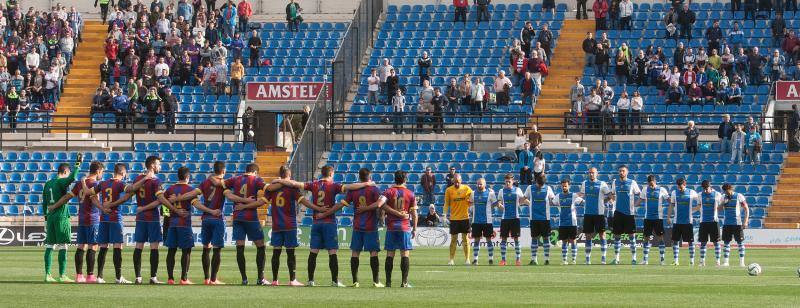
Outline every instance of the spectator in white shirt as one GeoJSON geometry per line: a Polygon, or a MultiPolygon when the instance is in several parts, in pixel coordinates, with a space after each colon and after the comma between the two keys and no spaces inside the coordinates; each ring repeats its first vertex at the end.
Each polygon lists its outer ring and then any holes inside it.
{"type": "Polygon", "coordinates": [[[165,59],[162,57],[160,57],[157,64],[155,65],[154,72],[155,77],[169,76],[170,74],[170,70],[169,66],[165,63],[165,59]]]}
{"type": "Polygon", "coordinates": [[[621,30],[631,30],[631,17],[633,13],[633,3],[629,0],[624,0],[619,3],[620,24],[621,30]]]}
{"type": "Polygon", "coordinates": [[[495,79],[494,84],[494,89],[496,96],[496,105],[507,105],[510,99],[509,95],[511,91],[511,88],[513,85],[510,79],[505,76],[505,71],[501,70],[495,79]]]}
{"type": "Polygon", "coordinates": [[[540,177],[543,176],[545,169],[546,161],[543,157],[543,152],[541,151],[537,151],[533,162],[534,166],[533,167],[533,172],[534,178],[540,177]]]}
{"type": "Polygon", "coordinates": [[[35,72],[38,68],[40,64],[40,60],[41,58],[37,50],[37,48],[31,48],[31,50],[26,56],[26,64],[28,68],[28,70],[32,72],[32,73],[35,72]]]}
{"type": "Polygon", "coordinates": [[[367,104],[378,104],[378,92],[380,89],[380,80],[377,74],[377,70],[373,68],[371,71],[371,76],[367,78],[368,87],[368,91],[367,104]]]}
{"type": "Polygon", "coordinates": [[[527,140],[528,136],[525,134],[524,129],[520,128],[519,128],[515,137],[514,143],[514,147],[516,156],[514,157],[519,157],[519,153],[523,150],[524,146],[524,144],[529,141],[527,140]]]}
{"type": "Polygon", "coordinates": [[[630,132],[636,131],[640,135],[642,134],[641,125],[641,121],[643,106],[643,99],[638,91],[634,91],[630,103],[630,115],[629,119],[631,120],[630,127],[630,132]]]}
{"type": "Polygon", "coordinates": [[[629,98],[627,92],[622,92],[619,99],[616,104],[617,113],[620,126],[620,130],[621,134],[628,134],[629,125],[631,124],[630,113],[630,109],[631,103],[629,98]]]}
{"type": "Polygon", "coordinates": [[[381,94],[383,95],[387,94],[387,78],[391,75],[391,71],[395,69],[390,63],[389,58],[384,58],[383,63],[379,68],[379,77],[381,94]]]}
{"type": "Polygon", "coordinates": [[[392,98],[393,114],[394,112],[393,121],[393,130],[392,134],[400,133],[405,134],[403,126],[404,118],[403,114],[405,110],[405,98],[402,92],[399,88],[395,94],[392,98]]]}

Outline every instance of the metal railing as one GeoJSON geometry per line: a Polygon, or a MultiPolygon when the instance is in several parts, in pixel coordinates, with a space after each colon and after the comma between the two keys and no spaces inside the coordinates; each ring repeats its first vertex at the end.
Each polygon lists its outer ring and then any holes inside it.
{"type": "MultiPolygon", "coordinates": [[[[325,127],[327,126],[329,102],[325,99],[325,95],[319,95],[314,105],[303,128],[299,138],[294,144],[289,163],[289,167],[292,171],[293,178],[300,181],[307,181],[313,179],[317,164],[322,157],[323,152],[328,149],[328,136],[325,127]]],[[[323,89],[320,93],[325,93],[327,89],[323,89]]]]}
{"type": "Polygon", "coordinates": [[[337,51],[332,63],[332,74],[333,100],[332,111],[343,111],[347,95],[353,83],[360,76],[362,60],[368,48],[373,46],[376,27],[378,21],[383,11],[383,5],[385,0],[360,0],[360,4],[353,17],[343,37],[340,48],[337,51]]]}

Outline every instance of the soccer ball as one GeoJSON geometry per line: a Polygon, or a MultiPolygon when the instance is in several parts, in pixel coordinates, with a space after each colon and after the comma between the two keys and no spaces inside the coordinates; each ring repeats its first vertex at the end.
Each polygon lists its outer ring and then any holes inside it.
{"type": "Polygon", "coordinates": [[[753,263],[747,266],[747,271],[748,275],[753,276],[758,276],[762,273],[762,269],[760,265],[756,263],[753,263]]]}

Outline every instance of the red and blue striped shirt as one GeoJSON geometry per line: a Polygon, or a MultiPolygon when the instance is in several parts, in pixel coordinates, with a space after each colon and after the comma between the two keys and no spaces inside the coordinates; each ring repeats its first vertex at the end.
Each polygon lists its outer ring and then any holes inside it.
{"type": "Polygon", "coordinates": [[[265,197],[270,205],[270,210],[272,218],[272,231],[289,231],[297,229],[297,203],[303,199],[303,196],[298,189],[285,186],[278,190],[273,192],[265,192],[265,197]]]}
{"type": "MultiPolygon", "coordinates": [[[[353,207],[354,211],[360,208],[366,207],[377,201],[381,195],[380,190],[374,186],[368,186],[361,189],[350,191],[348,191],[343,202],[347,205],[353,207]]],[[[378,211],[376,208],[375,210],[367,211],[354,215],[353,226],[353,230],[357,231],[370,232],[377,231],[378,211]]]]}
{"type": "MultiPolygon", "coordinates": [[[[171,204],[177,209],[182,209],[187,211],[188,215],[184,217],[173,212],[169,217],[170,221],[170,228],[177,227],[191,227],[191,221],[192,203],[199,201],[196,198],[191,200],[177,201],[171,204]]],[[[164,193],[165,198],[169,198],[171,197],[189,193],[195,189],[191,185],[183,183],[178,183],[169,187],[164,193]]]]}
{"type": "MultiPolygon", "coordinates": [[[[162,184],[159,178],[153,178],[145,181],[141,188],[136,192],[137,206],[140,207],[144,207],[158,199],[157,196],[163,193],[162,184]]],[[[155,208],[144,211],[137,214],[136,221],[159,221],[161,213],[160,210],[160,206],[156,206],[155,208]]],[[[146,175],[138,175],[134,181],[137,182],[146,175]]]]}
{"type": "MultiPolygon", "coordinates": [[[[258,192],[266,186],[262,178],[257,176],[245,175],[241,175],[229,179],[225,181],[225,187],[236,195],[242,198],[252,199],[254,202],[257,198],[258,192]]],[[[257,208],[248,208],[250,209],[238,210],[234,210],[233,215],[233,220],[240,221],[258,221],[257,208]]]]}
{"type": "Polygon", "coordinates": [[[209,178],[202,182],[198,188],[202,194],[205,200],[204,205],[208,208],[212,210],[220,210],[221,212],[220,216],[214,216],[204,211],[201,217],[203,220],[210,219],[216,220],[220,220],[224,219],[224,214],[222,213],[225,199],[223,194],[224,188],[224,181],[220,179],[222,186],[215,186],[209,178]]]}
{"type": "MultiPolygon", "coordinates": [[[[98,185],[94,187],[92,193],[99,194],[99,198],[104,205],[120,199],[120,195],[123,193],[126,186],[122,180],[112,178],[99,183],[98,185]]],[[[119,210],[119,206],[116,207],[110,208],[110,214],[103,213],[100,217],[100,222],[122,222],[122,214],[119,210]]]]}
{"type": "MultiPolygon", "coordinates": [[[[389,188],[383,193],[382,197],[386,199],[386,206],[390,207],[401,213],[408,213],[413,210],[416,211],[416,201],[414,193],[404,186],[394,186],[389,188]]],[[[410,219],[406,219],[387,213],[385,220],[387,231],[410,231],[410,219]]]]}
{"type": "Polygon", "coordinates": [[[98,183],[95,179],[86,177],[84,180],[88,190],[84,192],[83,186],[80,181],[74,183],[70,194],[75,197],[78,197],[79,201],[78,216],[79,226],[86,226],[93,225],[99,223],[100,210],[94,206],[91,200],[91,191],[98,183]]]}
{"type": "MultiPolygon", "coordinates": [[[[336,202],[336,196],[343,191],[343,185],[329,180],[319,180],[305,183],[304,190],[312,192],[312,203],[319,207],[325,208],[326,210],[332,208],[336,202]]],[[[313,222],[314,224],[323,223],[336,223],[336,218],[334,213],[321,219],[314,218],[313,222]]],[[[319,212],[314,211],[315,214],[319,212]]]]}

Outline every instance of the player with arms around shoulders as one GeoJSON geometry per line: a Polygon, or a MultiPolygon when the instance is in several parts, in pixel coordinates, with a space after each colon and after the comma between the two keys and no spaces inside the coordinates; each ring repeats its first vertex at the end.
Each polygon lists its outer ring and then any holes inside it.
{"type": "Polygon", "coordinates": [[[480,242],[482,237],[486,239],[488,251],[488,264],[493,264],[494,245],[492,239],[494,231],[493,227],[492,218],[493,208],[498,207],[502,211],[503,209],[501,204],[497,202],[497,196],[494,191],[486,187],[486,183],[484,178],[479,178],[476,184],[476,188],[471,197],[472,223],[471,227],[473,242],[473,258],[472,265],[478,265],[478,261],[480,248],[480,242]]]}
{"type": "Polygon", "coordinates": [[[676,182],[677,190],[672,191],[670,199],[671,201],[667,217],[672,217],[673,228],[672,229],[673,253],[674,260],[672,265],[679,266],[679,250],[681,246],[681,242],[687,242],[689,251],[690,265],[694,265],[694,244],[693,221],[693,212],[699,210],[701,201],[699,195],[693,189],[687,189],[685,179],[679,178],[676,182]]]}
{"type": "Polygon", "coordinates": [[[101,182],[92,188],[84,188],[88,190],[93,203],[102,210],[98,232],[99,253],[97,261],[98,275],[97,280],[102,282],[104,275],[104,267],[109,244],[113,246],[113,262],[117,284],[130,284],[131,282],[122,277],[122,248],[124,243],[123,236],[122,214],[119,210],[119,206],[132,198],[134,193],[123,194],[127,185],[124,182],[127,175],[127,168],[125,164],[119,163],[114,165],[114,173],[112,178],[101,182]]]}
{"type": "Polygon", "coordinates": [[[745,267],[745,246],[743,242],[744,238],[743,230],[748,226],[750,213],[749,208],[744,195],[734,191],[732,185],[725,183],[722,188],[724,194],[722,203],[724,210],[724,220],[722,238],[724,245],[724,261],[723,266],[729,266],[730,247],[730,243],[733,238],[736,242],[739,250],[740,266],[745,267]]]}
{"type": "Polygon", "coordinates": [[[660,264],[664,266],[665,262],[664,222],[664,206],[670,201],[670,196],[667,189],[658,185],[655,175],[648,175],[647,180],[647,184],[641,191],[637,206],[641,206],[641,203],[645,203],[644,235],[643,264],[648,266],[649,262],[649,252],[653,241],[658,237],[660,260],[660,264]]]}
{"type": "Polygon", "coordinates": [[[718,214],[720,209],[723,208],[722,199],[723,201],[723,194],[716,191],[711,187],[711,183],[706,179],[701,183],[703,190],[700,194],[701,202],[700,210],[701,212],[701,219],[698,240],[700,243],[700,266],[705,266],[706,253],[707,249],[707,245],[710,240],[713,243],[715,251],[715,264],[720,267],[720,231],[718,214]]]}
{"type": "Polygon", "coordinates": [[[635,180],[628,178],[628,167],[623,165],[618,168],[619,177],[613,180],[611,189],[614,194],[615,207],[613,223],[614,247],[615,257],[611,264],[619,264],[621,245],[621,235],[626,233],[629,237],[630,245],[630,249],[632,256],[631,265],[637,265],[637,259],[635,209],[635,201],[641,193],[640,187],[635,180]]]}
{"type": "Polygon", "coordinates": [[[102,163],[97,161],[92,161],[89,167],[89,174],[74,184],[71,190],[64,196],[70,198],[78,197],[79,201],[78,212],[78,218],[77,247],[75,255],[76,283],[104,283],[104,279],[98,279],[94,274],[95,260],[96,252],[98,249],[98,232],[100,216],[100,210],[96,205],[92,203],[90,191],[97,185],[102,178],[104,167],[102,163]],[[84,253],[86,258],[87,275],[84,277],[83,270],[84,253]]]}
{"type": "Polygon", "coordinates": [[[75,181],[82,159],[82,154],[79,153],[72,169],[68,163],[59,164],[57,177],[50,180],[44,185],[43,191],[42,204],[44,216],[46,222],[45,227],[46,232],[44,262],[45,276],[45,282],[63,282],[68,283],[74,281],[66,276],[66,267],[67,261],[66,257],[67,249],[67,245],[71,243],[71,228],[69,212],[66,206],[65,206],[71,197],[67,195],[70,185],[75,181]],[[55,279],[51,276],[52,252],[54,248],[59,250],[58,257],[59,277],[55,279]]]}
{"type": "MultiPolygon", "coordinates": [[[[191,226],[191,220],[192,206],[196,207],[204,212],[219,215],[220,209],[213,210],[205,206],[196,198],[188,200],[180,201],[171,201],[163,205],[169,208],[171,214],[170,217],[169,229],[165,243],[168,248],[167,262],[168,280],[168,284],[175,284],[173,273],[177,250],[181,249],[181,257],[180,262],[181,268],[180,285],[189,285],[193,284],[188,278],[188,271],[190,266],[191,254],[194,243],[194,235],[191,226]]],[[[167,189],[164,194],[164,198],[175,200],[182,195],[191,193],[196,190],[189,183],[191,177],[190,170],[186,167],[180,167],[178,170],[178,181],[167,189]]]]}
{"type": "Polygon", "coordinates": [[[395,185],[387,189],[379,199],[376,207],[383,209],[385,216],[386,234],[384,246],[387,253],[385,263],[386,287],[391,287],[392,280],[393,262],[397,249],[401,251],[401,287],[412,287],[408,282],[408,277],[410,269],[410,251],[413,249],[411,241],[415,236],[418,220],[416,199],[413,192],[405,186],[407,179],[407,174],[404,170],[399,170],[394,173],[394,179],[395,185]]]}
{"type": "Polygon", "coordinates": [[[456,174],[453,179],[453,184],[445,190],[445,194],[443,212],[443,217],[447,218],[449,209],[449,230],[451,235],[449,260],[448,265],[454,265],[454,258],[458,243],[457,235],[460,235],[466,265],[470,264],[469,258],[470,252],[468,237],[470,231],[469,216],[469,208],[472,204],[472,189],[467,185],[462,185],[462,178],[460,174],[456,174]]]}
{"type": "Polygon", "coordinates": [[[528,187],[525,195],[530,201],[530,219],[531,223],[530,227],[531,237],[531,260],[529,265],[539,265],[537,257],[539,244],[539,239],[542,238],[544,249],[545,265],[549,265],[550,241],[551,226],[550,225],[550,209],[553,204],[555,196],[550,186],[545,185],[545,178],[543,174],[535,177],[535,184],[528,187]]]}
{"type": "Polygon", "coordinates": [[[240,272],[242,285],[248,285],[248,279],[246,271],[245,244],[246,239],[252,241],[257,250],[256,255],[257,274],[258,276],[257,285],[269,285],[270,283],[264,279],[265,251],[264,234],[258,217],[257,208],[263,205],[263,203],[256,205],[254,203],[258,198],[259,191],[263,190],[266,185],[262,178],[258,176],[259,169],[257,164],[252,163],[247,165],[244,174],[225,180],[224,185],[225,189],[224,194],[225,197],[235,203],[233,214],[232,231],[232,237],[236,245],[236,255],[237,265],[240,272]]]}
{"type": "Polygon", "coordinates": [[[521,249],[519,241],[520,231],[519,206],[529,203],[522,190],[518,187],[514,186],[514,178],[512,174],[506,174],[504,181],[505,186],[499,190],[497,196],[498,204],[503,210],[503,214],[501,222],[500,234],[501,240],[501,260],[499,265],[503,266],[506,265],[506,258],[507,240],[509,236],[515,240],[516,266],[521,266],[521,249]]]}
{"type": "Polygon", "coordinates": [[[598,171],[596,167],[591,167],[588,172],[589,179],[583,182],[581,188],[579,195],[585,200],[585,204],[583,228],[586,238],[585,249],[586,265],[591,264],[592,240],[595,234],[599,234],[601,249],[601,264],[606,264],[607,243],[605,232],[606,228],[605,203],[613,197],[613,192],[607,183],[598,179],[598,171]]]}
{"type": "Polygon", "coordinates": [[[329,266],[331,273],[332,281],[332,285],[336,287],[346,287],[338,279],[338,259],[337,255],[338,247],[338,239],[337,220],[334,213],[317,218],[317,214],[324,213],[335,206],[336,197],[339,193],[343,193],[350,190],[357,190],[367,186],[375,186],[374,182],[348,184],[344,185],[333,181],[333,167],[329,166],[324,166],[321,170],[321,178],[315,181],[304,183],[288,180],[278,179],[272,182],[274,183],[311,192],[314,215],[310,238],[310,252],[308,260],[309,283],[306,285],[312,287],[316,285],[314,281],[314,274],[316,266],[316,261],[319,251],[323,249],[327,250],[329,255],[329,266]]]}
{"type": "Polygon", "coordinates": [[[576,206],[585,203],[583,199],[578,194],[570,192],[570,185],[571,181],[568,177],[561,181],[561,191],[555,195],[552,201],[554,205],[560,207],[559,216],[559,238],[562,242],[562,265],[568,265],[567,257],[568,245],[570,245],[571,253],[571,258],[572,264],[576,264],[577,252],[576,240],[577,234],[577,217],[576,206]]]}

